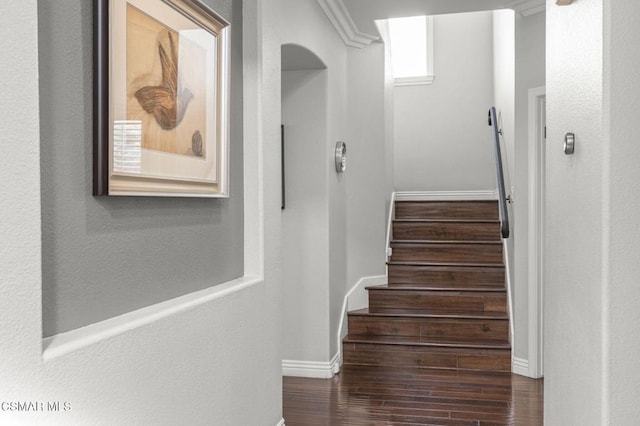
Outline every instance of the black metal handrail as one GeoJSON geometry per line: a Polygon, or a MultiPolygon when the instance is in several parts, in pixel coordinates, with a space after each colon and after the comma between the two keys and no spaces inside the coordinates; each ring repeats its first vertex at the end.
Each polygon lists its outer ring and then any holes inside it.
{"type": "Polygon", "coordinates": [[[510,233],[508,209],[507,208],[507,198],[505,190],[504,174],[500,144],[500,138],[501,130],[498,129],[498,123],[496,117],[496,111],[495,107],[491,107],[489,111],[489,116],[488,121],[493,130],[493,134],[495,149],[496,170],[499,201],[499,216],[501,224],[501,232],[502,238],[508,238],[510,233]]]}

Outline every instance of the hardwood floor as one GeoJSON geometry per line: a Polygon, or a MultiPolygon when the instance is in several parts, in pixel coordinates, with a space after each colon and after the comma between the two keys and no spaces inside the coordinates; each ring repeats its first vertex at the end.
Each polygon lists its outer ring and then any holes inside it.
{"type": "Polygon", "coordinates": [[[441,425],[445,426],[532,425],[543,425],[543,382],[507,373],[463,371],[417,368],[403,368],[368,366],[343,366],[342,372],[331,379],[314,379],[287,377],[283,378],[283,407],[286,426],[346,425],[350,426],[371,425],[441,425]]]}

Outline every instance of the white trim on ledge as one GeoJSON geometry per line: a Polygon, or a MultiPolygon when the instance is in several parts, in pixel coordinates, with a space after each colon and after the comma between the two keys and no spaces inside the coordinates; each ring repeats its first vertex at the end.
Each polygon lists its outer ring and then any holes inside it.
{"type": "Polygon", "coordinates": [[[49,337],[43,340],[43,360],[47,362],[75,351],[144,326],[179,313],[193,309],[204,304],[240,291],[263,282],[263,277],[246,276],[231,281],[169,300],[74,330],[49,337]]]}
{"type": "Polygon", "coordinates": [[[361,32],[357,27],[342,0],[317,0],[320,6],[346,45],[352,47],[363,48],[369,45],[380,38],[377,36],[361,32]]]}
{"type": "Polygon", "coordinates": [[[467,200],[475,201],[476,200],[480,201],[485,200],[498,200],[497,190],[478,190],[476,191],[408,191],[396,192],[396,201],[446,201],[450,200],[454,201],[458,200],[462,201],[467,200]]]}
{"type": "Polygon", "coordinates": [[[311,378],[330,378],[340,371],[339,352],[329,362],[311,361],[283,360],[282,363],[282,372],[283,376],[311,378]]]}
{"type": "Polygon", "coordinates": [[[520,358],[514,357],[512,363],[512,372],[519,375],[528,377],[529,373],[529,365],[528,360],[520,358]]]}
{"type": "Polygon", "coordinates": [[[408,77],[400,77],[394,79],[394,86],[399,87],[406,86],[427,85],[432,85],[435,78],[434,75],[424,75],[426,76],[408,77]]]}
{"type": "Polygon", "coordinates": [[[518,13],[524,16],[529,16],[546,10],[546,5],[544,0],[514,0],[507,4],[507,8],[512,8],[518,13]]]}
{"type": "Polygon", "coordinates": [[[285,426],[285,420],[283,417],[277,424],[276,426],[285,426]]]}

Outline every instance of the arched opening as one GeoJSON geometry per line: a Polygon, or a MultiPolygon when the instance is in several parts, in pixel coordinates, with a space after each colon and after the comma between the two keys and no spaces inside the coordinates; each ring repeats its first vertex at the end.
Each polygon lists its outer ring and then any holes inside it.
{"type": "Polygon", "coordinates": [[[283,171],[282,249],[283,293],[283,356],[285,368],[288,360],[310,361],[314,362],[328,360],[329,325],[327,320],[329,307],[329,199],[326,143],[327,133],[327,70],[325,64],[313,52],[299,45],[285,43],[282,47],[282,81],[283,171]]]}

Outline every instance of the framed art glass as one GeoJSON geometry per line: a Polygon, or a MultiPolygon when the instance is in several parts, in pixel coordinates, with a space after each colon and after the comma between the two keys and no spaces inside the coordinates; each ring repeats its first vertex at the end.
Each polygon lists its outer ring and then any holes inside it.
{"type": "Polygon", "coordinates": [[[139,196],[228,197],[229,152],[229,23],[206,5],[196,0],[94,0],[94,195],[139,196]]]}

